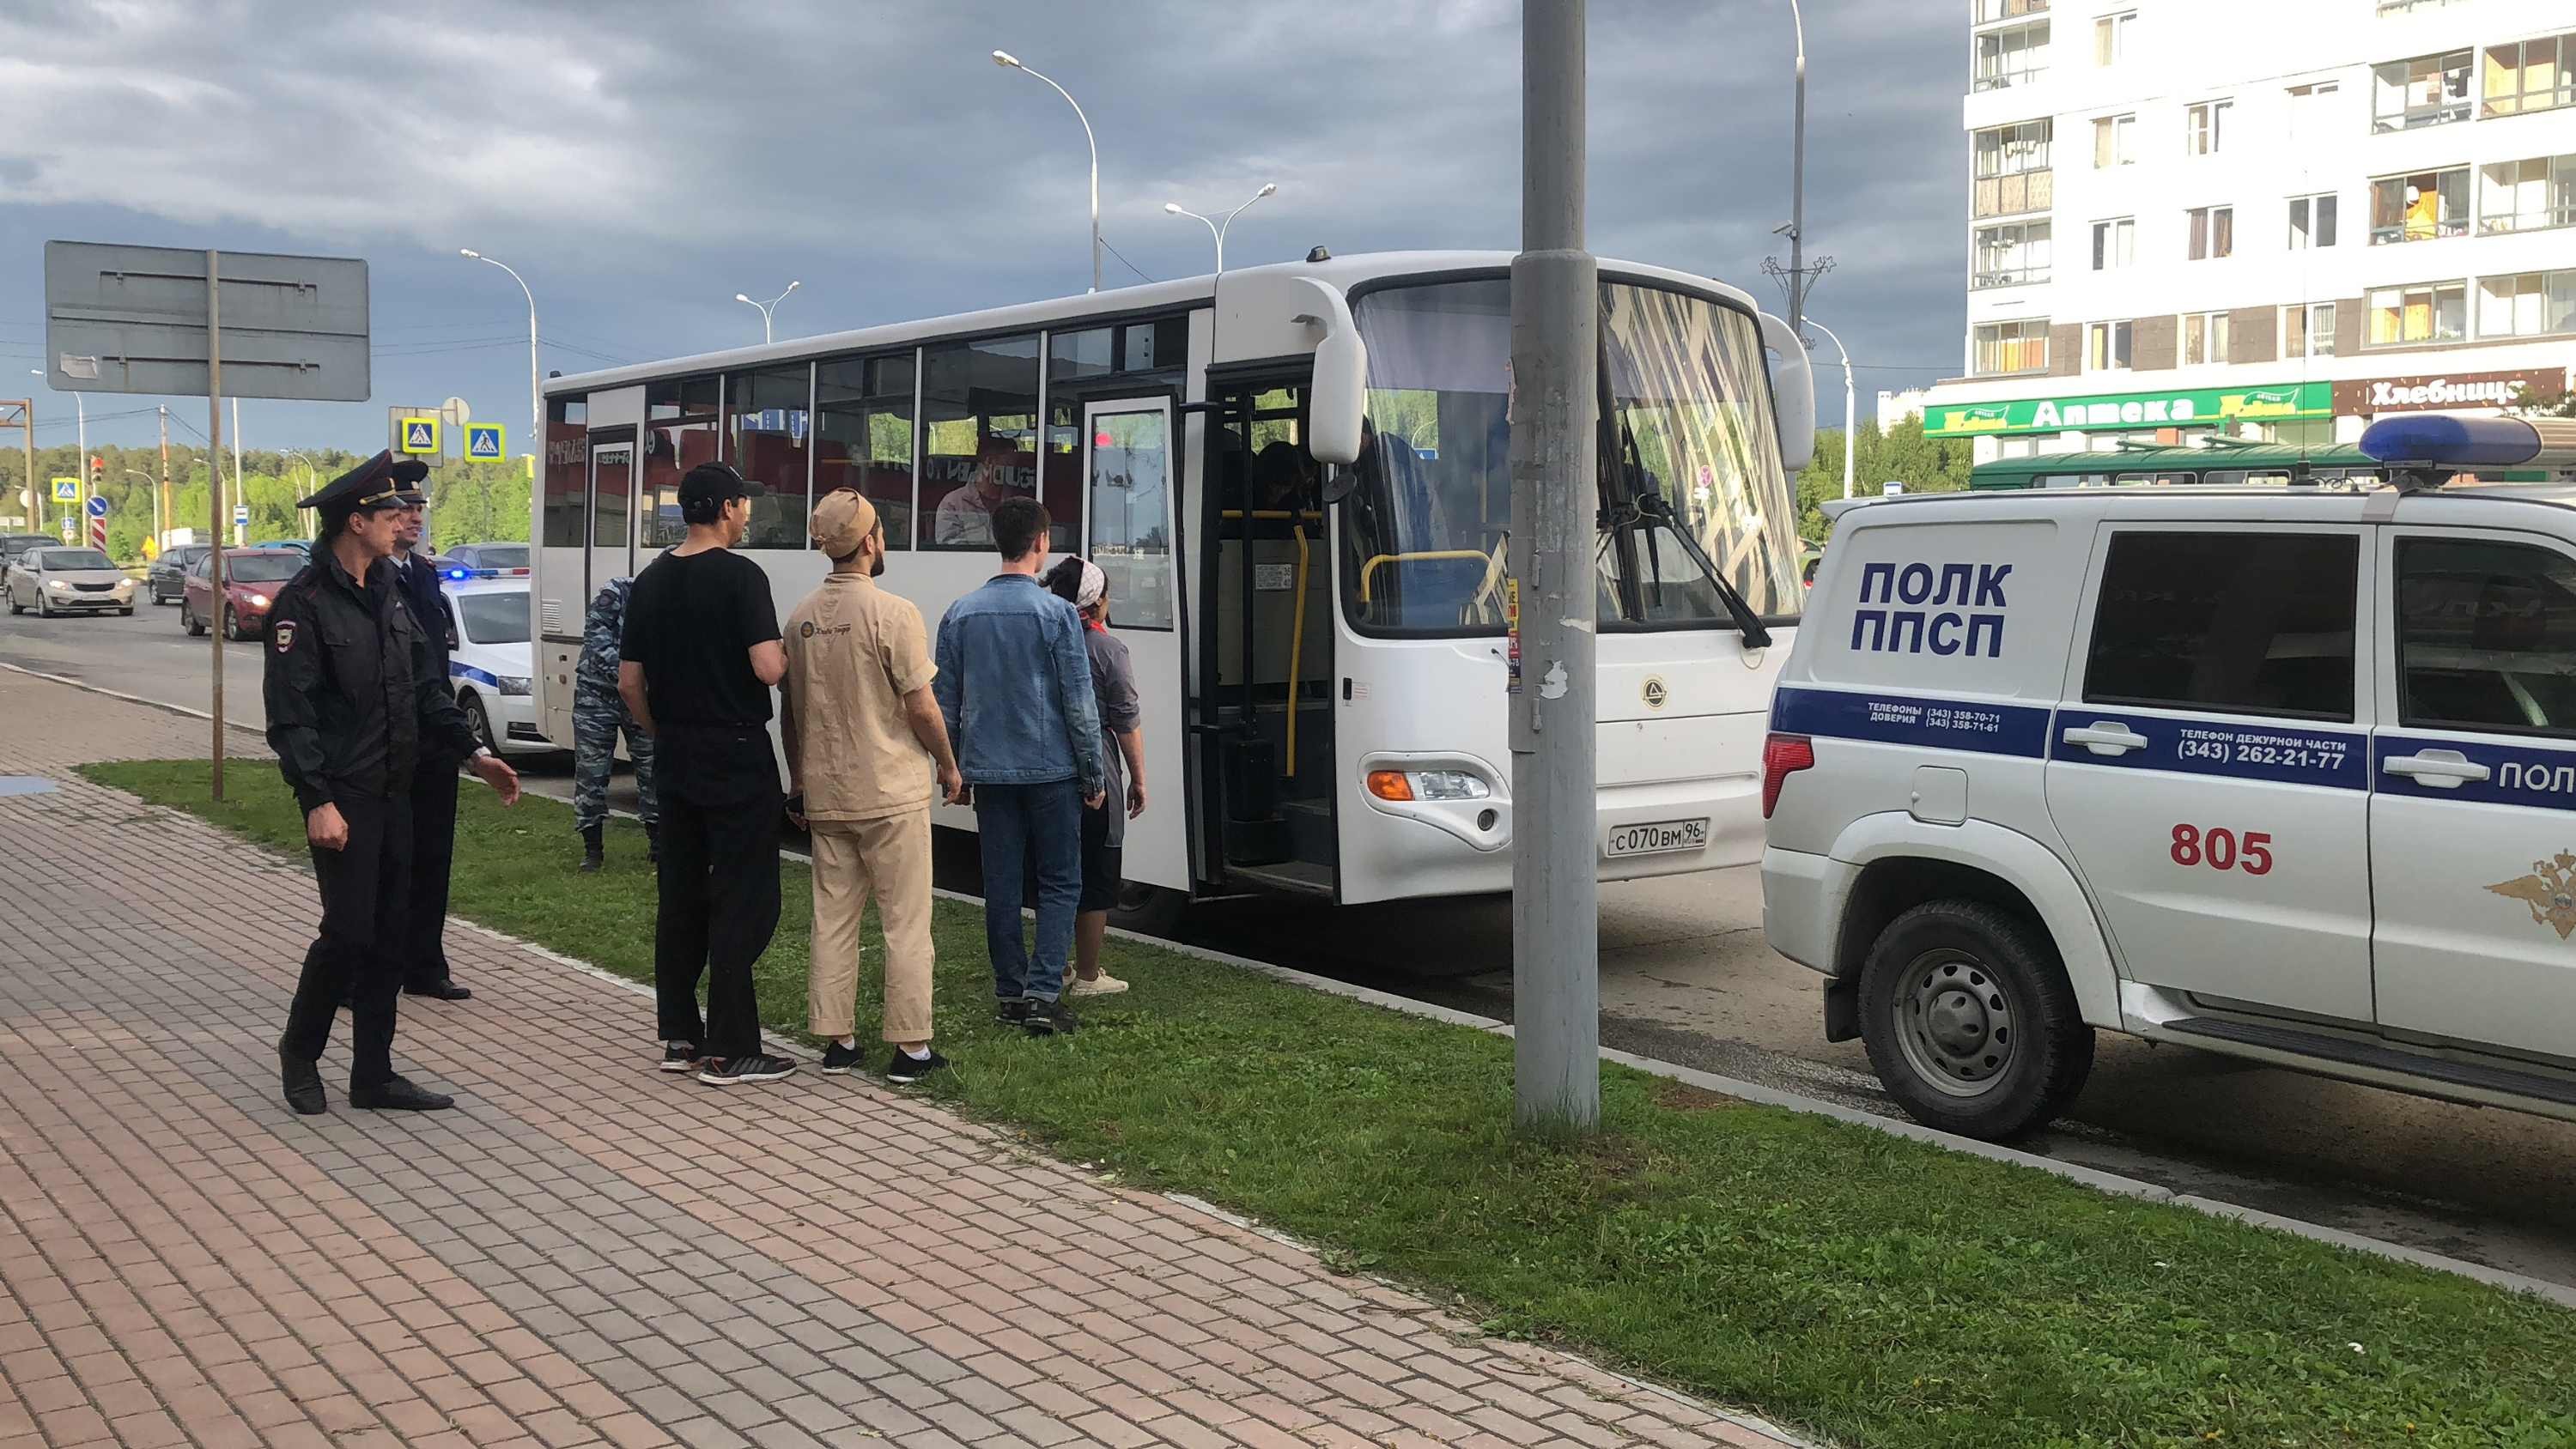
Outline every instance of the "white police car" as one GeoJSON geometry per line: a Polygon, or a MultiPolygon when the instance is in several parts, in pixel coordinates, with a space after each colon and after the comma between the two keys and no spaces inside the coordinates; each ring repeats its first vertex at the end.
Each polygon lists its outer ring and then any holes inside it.
{"type": "Polygon", "coordinates": [[[2390,463],[2398,485],[2366,493],[2297,488],[2109,488],[1895,497],[1843,510],[1775,698],[1766,762],[1765,931],[1775,948],[1826,975],[1827,1037],[1861,1037],[1883,1084],[1920,1121],[1978,1137],[2005,1137],[2045,1120],[2084,1084],[2097,1027],[2440,1097],[2576,1118],[2576,483],[2431,487],[2452,467],[2576,466],[2576,423],[2420,419],[2374,426],[2363,447],[2390,463]]]}
{"type": "Polygon", "coordinates": [[[449,675],[460,706],[478,737],[498,754],[548,751],[557,747],[539,731],[531,683],[533,655],[529,581],[523,568],[514,573],[488,570],[452,570],[442,582],[457,616],[456,638],[450,654],[449,675]]]}

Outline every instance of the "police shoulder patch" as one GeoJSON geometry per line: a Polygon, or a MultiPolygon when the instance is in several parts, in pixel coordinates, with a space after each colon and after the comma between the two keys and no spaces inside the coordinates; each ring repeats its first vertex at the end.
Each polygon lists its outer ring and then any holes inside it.
{"type": "Polygon", "coordinates": [[[284,655],[292,650],[297,631],[297,623],[292,619],[273,622],[270,630],[276,652],[284,655]]]}

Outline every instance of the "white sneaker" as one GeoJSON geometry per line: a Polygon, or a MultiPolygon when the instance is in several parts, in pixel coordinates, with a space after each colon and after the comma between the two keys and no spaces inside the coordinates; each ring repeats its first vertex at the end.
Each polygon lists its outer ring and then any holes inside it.
{"type": "Polygon", "coordinates": [[[1097,979],[1087,980],[1076,977],[1067,983],[1065,994],[1074,997],[1102,996],[1127,992],[1130,988],[1130,983],[1103,972],[1097,979]]]}

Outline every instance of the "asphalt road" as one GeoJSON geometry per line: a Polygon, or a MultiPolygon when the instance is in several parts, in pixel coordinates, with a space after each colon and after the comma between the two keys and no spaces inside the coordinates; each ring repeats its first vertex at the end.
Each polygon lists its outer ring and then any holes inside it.
{"type": "MultiPolygon", "coordinates": [[[[2565,1284],[2576,1284],[2576,1123],[2444,1103],[2324,1080],[2183,1048],[2104,1035],[2090,1084],[2064,1118],[2023,1146],[2049,1156],[2565,1284]]],[[[1606,1045],[1894,1116],[1857,1043],[1825,1044],[1816,978],[1762,942],[1758,878],[1740,870],[1603,886],[1600,894],[1602,1031],[1606,1045]]],[[[1505,1019],[1511,1018],[1509,903],[1489,898],[1330,909],[1286,898],[1214,902],[1192,909],[1176,934],[1182,940],[1505,1019]]],[[[0,615],[0,661],[198,712],[208,709],[212,646],[179,630],[176,609],[139,604],[135,616],[41,619],[0,615]]],[[[259,643],[226,644],[227,718],[259,726],[259,643]]],[[[516,757],[531,790],[569,798],[566,757],[516,757]]],[[[971,847],[943,841],[943,884],[973,890],[971,847]]],[[[632,808],[631,781],[619,775],[611,805],[632,808]]]]}

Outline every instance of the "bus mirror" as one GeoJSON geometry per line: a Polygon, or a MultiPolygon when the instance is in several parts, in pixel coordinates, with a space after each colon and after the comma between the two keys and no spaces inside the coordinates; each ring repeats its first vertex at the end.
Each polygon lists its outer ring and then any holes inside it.
{"type": "Polygon", "coordinates": [[[1326,465],[1321,493],[1322,501],[1328,505],[1339,503],[1355,491],[1359,481],[1359,473],[1354,465],[1326,465]]]}
{"type": "Polygon", "coordinates": [[[1308,402],[1308,453],[1320,464],[1345,465],[1356,461],[1360,453],[1367,366],[1366,347],[1358,334],[1345,297],[1337,287],[1313,277],[1295,277],[1288,283],[1295,322],[1320,326],[1324,334],[1316,346],[1308,402]]]}
{"type": "Polygon", "coordinates": [[[1766,313],[1759,316],[1766,347],[1779,354],[1780,361],[1772,375],[1779,446],[1785,470],[1794,476],[1812,461],[1815,449],[1815,399],[1811,361],[1802,340],[1780,319],[1766,313]]]}

